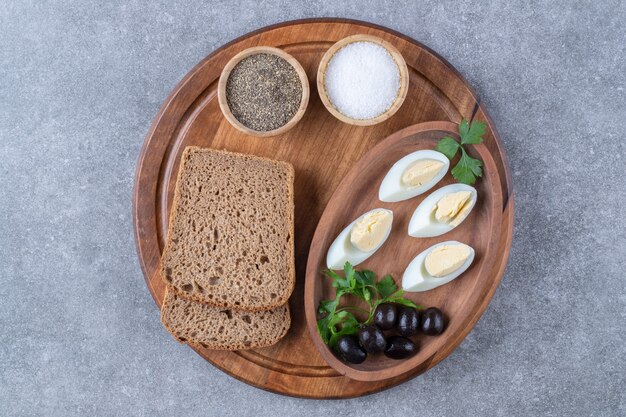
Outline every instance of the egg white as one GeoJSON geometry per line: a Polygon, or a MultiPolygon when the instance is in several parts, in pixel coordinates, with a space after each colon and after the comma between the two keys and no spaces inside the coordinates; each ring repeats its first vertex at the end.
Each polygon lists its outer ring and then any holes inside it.
{"type": "Polygon", "coordinates": [[[396,162],[387,173],[382,182],[379,189],[379,199],[384,202],[397,202],[409,199],[419,195],[427,191],[434,186],[444,177],[448,170],[450,163],[448,158],[443,154],[437,151],[431,150],[420,150],[407,155],[396,162]],[[402,183],[402,177],[407,168],[414,162],[424,159],[431,159],[439,161],[444,164],[435,177],[431,180],[417,187],[413,187],[407,186],[402,183]]]}
{"type": "Polygon", "coordinates": [[[445,186],[435,191],[425,198],[419,205],[414,212],[409,223],[408,230],[408,234],[413,237],[433,237],[442,235],[452,230],[457,226],[439,222],[435,217],[433,209],[440,199],[451,193],[462,191],[469,191],[471,194],[471,202],[470,209],[466,216],[459,225],[470,215],[477,201],[477,192],[474,187],[464,184],[457,183],[445,186]]]}
{"type": "Polygon", "coordinates": [[[453,272],[443,277],[434,277],[429,274],[425,267],[425,259],[431,251],[442,245],[457,245],[461,242],[453,241],[446,241],[434,245],[422,252],[413,259],[407,267],[402,278],[402,287],[404,291],[411,292],[421,292],[428,291],[450,282],[459,276],[467,270],[473,262],[475,255],[474,249],[470,247],[470,254],[468,258],[460,268],[453,272]]]}
{"type": "Polygon", "coordinates": [[[328,269],[338,270],[343,269],[346,262],[350,262],[354,266],[363,262],[375,253],[385,242],[390,235],[393,224],[393,212],[390,210],[379,208],[367,212],[360,216],[347,226],[336,238],[329,248],[327,255],[326,261],[328,269]],[[373,211],[382,211],[389,212],[392,217],[392,223],[381,242],[373,249],[367,252],[362,251],[352,245],[350,238],[351,231],[356,222],[373,211]]]}

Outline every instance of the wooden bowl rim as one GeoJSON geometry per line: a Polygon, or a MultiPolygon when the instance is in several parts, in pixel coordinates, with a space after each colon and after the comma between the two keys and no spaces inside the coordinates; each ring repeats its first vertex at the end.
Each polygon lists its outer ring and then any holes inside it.
{"type": "Polygon", "coordinates": [[[408,67],[404,58],[397,48],[389,42],[376,36],[364,34],[357,34],[343,38],[331,46],[323,56],[318,67],[317,76],[317,87],[320,98],[326,109],[338,119],[345,123],[358,126],[371,126],[386,121],[396,113],[402,105],[407,95],[409,84],[408,67]],[[400,73],[400,88],[397,96],[391,107],[377,117],[370,119],[354,119],[343,114],[335,107],[328,97],[324,82],[325,74],[328,64],[334,55],[341,49],[347,45],[356,42],[370,42],[378,44],[383,47],[389,52],[397,66],[400,73]]]}
{"type": "Polygon", "coordinates": [[[297,59],[288,53],[279,48],[268,46],[255,46],[243,50],[230,59],[224,67],[219,78],[217,92],[219,106],[226,120],[234,127],[243,133],[258,137],[267,137],[279,135],[287,131],[297,124],[303,116],[308,105],[310,94],[310,88],[308,78],[304,69],[297,59]],[[231,72],[238,63],[246,57],[260,53],[264,53],[274,55],[284,59],[294,68],[302,84],[302,93],[300,105],[293,117],[284,125],[276,129],[268,131],[259,131],[249,128],[240,122],[233,114],[230,109],[226,96],[226,85],[231,72]]]}
{"type": "MultiPolygon", "coordinates": [[[[327,228],[326,210],[341,191],[344,180],[351,175],[352,169],[342,180],[331,197],[314,233],[312,240],[306,267],[304,299],[305,305],[305,316],[308,329],[314,344],[326,362],[339,373],[355,380],[373,382],[393,378],[408,373],[414,370],[428,365],[437,355],[438,351],[447,344],[449,340],[454,340],[459,333],[463,333],[468,325],[466,320],[457,326],[454,334],[446,333],[440,347],[429,357],[419,362],[415,362],[419,355],[399,361],[388,367],[376,370],[362,370],[340,360],[322,340],[317,331],[317,305],[315,305],[315,290],[317,285],[313,277],[319,272],[317,261],[314,265],[311,256],[315,254],[313,248],[321,237],[322,229],[327,228]]],[[[442,121],[431,121],[409,126],[391,134],[379,142],[367,152],[356,162],[355,166],[387,146],[391,141],[396,142],[424,132],[440,130],[458,136],[456,132],[457,123],[442,121]]],[[[494,193],[492,199],[490,208],[496,217],[502,216],[498,209],[502,206],[503,199],[499,175],[496,171],[490,169],[485,173],[493,184],[494,193]]],[[[491,223],[487,254],[493,254],[494,249],[498,244],[500,233],[500,220],[491,223]]],[[[486,166],[495,167],[495,163],[489,151],[481,147],[485,145],[476,145],[486,166]]],[[[496,257],[490,256],[482,265],[481,270],[491,270],[496,261],[496,257]]],[[[477,310],[471,312],[481,314],[483,309],[480,302],[475,302],[477,310]]],[[[470,330],[473,325],[469,324],[470,330]]],[[[470,315],[468,319],[474,317],[470,315]]]]}

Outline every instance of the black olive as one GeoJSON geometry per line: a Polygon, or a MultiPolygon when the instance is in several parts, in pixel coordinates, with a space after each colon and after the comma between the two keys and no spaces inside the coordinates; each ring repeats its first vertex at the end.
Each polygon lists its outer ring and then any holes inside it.
{"type": "Polygon", "coordinates": [[[366,360],[367,354],[364,349],[360,346],[358,341],[356,337],[352,335],[344,335],[339,338],[337,347],[340,355],[345,361],[356,364],[359,364],[366,360]]]}
{"type": "Polygon", "coordinates": [[[358,338],[361,345],[368,353],[379,353],[384,351],[386,346],[386,341],[385,337],[383,333],[376,325],[370,324],[371,325],[363,326],[358,332],[358,338]]]}
{"type": "Polygon", "coordinates": [[[395,326],[397,318],[397,305],[390,303],[385,303],[377,306],[374,313],[374,322],[380,329],[385,330],[390,330],[395,326]]]}
{"type": "Polygon", "coordinates": [[[432,307],[422,312],[421,315],[420,328],[423,333],[429,335],[438,335],[442,333],[445,327],[445,320],[442,312],[438,308],[432,307]]]}
{"type": "Polygon", "coordinates": [[[411,336],[417,334],[419,327],[420,318],[419,313],[416,309],[409,307],[405,307],[400,310],[398,317],[398,322],[397,326],[398,330],[401,335],[406,337],[411,336]]]}
{"type": "Polygon", "coordinates": [[[393,359],[404,359],[414,355],[418,350],[416,345],[410,340],[404,337],[398,336],[394,336],[388,339],[387,346],[385,351],[385,355],[393,359]]]}

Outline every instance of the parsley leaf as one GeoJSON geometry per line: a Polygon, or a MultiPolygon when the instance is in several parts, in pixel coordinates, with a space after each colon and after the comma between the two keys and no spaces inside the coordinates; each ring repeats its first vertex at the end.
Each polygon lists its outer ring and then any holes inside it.
{"type": "Polygon", "coordinates": [[[345,278],[342,277],[335,272],[331,270],[324,270],[323,273],[327,276],[333,280],[332,285],[334,287],[338,289],[346,289],[350,288],[350,286],[349,281],[345,278]]]}
{"type": "Polygon", "coordinates": [[[405,298],[398,298],[400,299],[396,299],[392,300],[393,303],[400,304],[404,306],[421,309],[422,307],[417,305],[412,301],[405,298]]]}
{"type": "Polygon", "coordinates": [[[454,178],[456,178],[459,182],[464,183],[469,185],[473,185],[476,181],[476,177],[481,177],[483,172],[482,169],[483,164],[480,160],[472,158],[468,155],[464,149],[462,149],[462,154],[461,158],[455,167],[451,171],[454,178]]]}
{"type": "MultiPolygon", "coordinates": [[[[482,137],[486,131],[486,124],[482,122],[477,122],[475,121],[471,123],[468,131],[465,134],[461,133],[461,126],[459,127],[459,131],[461,138],[461,145],[470,144],[478,144],[482,142],[482,137]]],[[[467,124],[466,120],[465,122],[466,126],[467,124]]]]}
{"type": "Polygon", "coordinates": [[[333,327],[341,324],[343,328],[345,326],[351,326],[358,325],[358,321],[353,314],[347,311],[343,310],[338,312],[330,318],[329,325],[333,334],[337,331],[333,327]]]}
{"type": "Polygon", "coordinates": [[[461,138],[465,137],[468,133],[470,129],[470,127],[468,121],[464,119],[463,118],[461,122],[460,122],[458,130],[461,137],[461,138]]]}
{"type": "Polygon", "coordinates": [[[445,155],[448,159],[452,159],[455,155],[460,146],[456,140],[449,136],[446,136],[439,141],[437,145],[437,150],[445,155]]]}
{"type": "MultiPolygon", "coordinates": [[[[371,271],[366,270],[360,271],[353,270],[354,272],[353,274],[355,285],[353,294],[360,298],[369,303],[371,299],[372,294],[368,287],[372,287],[375,281],[375,274],[371,271]]],[[[350,265],[347,262],[346,265],[350,265]]],[[[351,265],[349,269],[352,269],[351,265]]]]}
{"type": "Polygon", "coordinates": [[[375,281],[375,273],[371,271],[367,270],[362,270],[364,271],[358,271],[355,273],[355,277],[363,286],[374,285],[375,281]]]}
{"type": "Polygon", "coordinates": [[[415,308],[422,308],[413,302],[403,297],[404,295],[404,290],[400,289],[393,294],[388,297],[386,302],[391,302],[402,305],[415,308]]]}
{"type": "Polygon", "coordinates": [[[482,177],[483,171],[483,164],[480,160],[470,157],[467,153],[463,145],[476,144],[480,144],[483,140],[482,136],[486,133],[486,124],[482,122],[474,121],[470,124],[464,118],[460,123],[458,129],[461,140],[460,143],[450,136],[443,137],[437,144],[437,150],[445,155],[452,160],[460,148],[461,156],[458,162],[450,172],[456,180],[469,185],[473,185],[476,181],[476,177],[482,177]]]}
{"type": "Polygon", "coordinates": [[[346,262],[344,266],[344,270],[345,278],[347,281],[350,288],[354,289],[356,285],[356,281],[354,277],[355,273],[354,269],[350,263],[346,262]]]}
{"type": "Polygon", "coordinates": [[[376,284],[376,287],[381,297],[386,298],[398,290],[396,289],[398,288],[393,279],[390,275],[386,275],[383,279],[376,284]]]}
{"type": "Polygon", "coordinates": [[[332,335],[331,331],[329,327],[329,323],[331,318],[331,315],[327,315],[317,321],[317,326],[318,332],[320,335],[325,344],[329,344],[332,335]]]}
{"type": "Polygon", "coordinates": [[[319,313],[322,314],[326,313],[327,314],[334,314],[339,301],[339,298],[335,298],[334,300],[324,300],[320,301],[320,304],[318,310],[319,313]]]}

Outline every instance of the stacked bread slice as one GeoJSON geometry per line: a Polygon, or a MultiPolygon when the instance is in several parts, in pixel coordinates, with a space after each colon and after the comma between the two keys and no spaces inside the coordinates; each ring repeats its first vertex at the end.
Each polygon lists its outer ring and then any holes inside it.
{"type": "Polygon", "coordinates": [[[210,349],[239,350],[273,345],[285,335],[290,325],[290,315],[287,303],[295,283],[293,228],[294,220],[293,169],[290,164],[259,157],[196,147],[187,147],[183,153],[176,185],[166,242],[161,260],[161,273],[167,288],[160,319],[166,328],[177,340],[210,349]]]}

